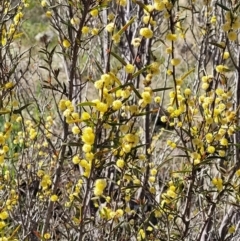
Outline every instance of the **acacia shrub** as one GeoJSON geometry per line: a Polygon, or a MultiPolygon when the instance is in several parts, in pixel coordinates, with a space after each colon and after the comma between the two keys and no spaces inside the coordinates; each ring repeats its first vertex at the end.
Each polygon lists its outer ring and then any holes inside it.
{"type": "MultiPolygon", "coordinates": [[[[4,94],[2,113],[3,118],[2,143],[2,176],[1,183],[3,200],[0,215],[2,240],[104,240],[236,240],[239,234],[238,219],[239,179],[238,146],[239,142],[238,123],[239,90],[238,83],[239,66],[238,53],[239,5],[229,1],[179,1],[175,0],[137,1],[48,1],[42,0],[41,4],[59,40],[55,46],[47,39],[43,39],[39,51],[43,61],[34,64],[38,69],[31,69],[34,57],[30,51],[25,52],[28,56],[26,70],[22,71],[17,65],[23,62],[22,54],[12,55],[12,43],[20,40],[11,38],[12,21],[18,28],[24,18],[23,8],[28,6],[27,1],[21,1],[11,9],[3,5],[10,16],[7,20],[3,18],[1,25],[6,27],[2,34],[1,54],[8,54],[3,58],[14,66],[13,84],[9,87],[9,81],[4,82],[2,89],[4,94]]],[[[2,73],[7,69],[2,65],[2,73]]]]}

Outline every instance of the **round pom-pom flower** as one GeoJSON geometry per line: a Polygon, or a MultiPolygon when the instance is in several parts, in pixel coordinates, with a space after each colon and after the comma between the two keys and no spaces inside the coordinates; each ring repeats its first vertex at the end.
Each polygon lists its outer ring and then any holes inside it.
{"type": "Polygon", "coordinates": [[[97,179],[95,183],[94,191],[94,195],[96,196],[100,196],[104,193],[103,192],[107,185],[107,183],[105,179],[97,179]]]}
{"type": "Polygon", "coordinates": [[[151,29],[147,28],[141,28],[140,31],[140,35],[146,38],[152,38],[153,36],[153,31],[151,29]]]}

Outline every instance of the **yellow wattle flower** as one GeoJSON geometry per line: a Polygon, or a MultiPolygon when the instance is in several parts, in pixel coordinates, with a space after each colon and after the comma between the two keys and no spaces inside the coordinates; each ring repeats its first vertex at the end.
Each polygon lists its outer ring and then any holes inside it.
{"type": "Polygon", "coordinates": [[[237,37],[237,33],[234,31],[230,31],[228,34],[228,39],[231,41],[236,41],[238,36],[237,37]]]}
{"type": "Polygon", "coordinates": [[[71,44],[66,38],[65,40],[63,40],[62,44],[64,48],[68,48],[72,45],[71,44]]]}
{"type": "Polygon", "coordinates": [[[174,66],[176,66],[180,64],[181,60],[179,58],[175,58],[171,60],[171,64],[174,66]]]}
{"type": "Polygon", "coordinates": [[[215,68],[218,73],[224,73],[229,71],[229,68],[227,66],[221,65],[217,65],[216,68],[215,68]]]}
{"type": "Polygon", "coordinates": [[[98,9],[94,9],[90,11],[90,15],[94,17],[98,16],[98,12],[99,14],[98,9]]]}
{"type": "Polygon", "coordinates": [[[58,201],[58,196],[56,195],[52,195],[50,199],[51,199],[52,202],[54,202],[58,201]]]}
{"type": "Polygon", "coordinates": [[[97,179],[95,183],[94,191],[94,195],[96,196],[100,196],[104,193],[103,192],[107,185],[107,183],[105,179],[97,179]]]}
{"type": "Polygon", "coordinates": [[[153,36],[153,31],[151,29],[147,28],[141,28],[140,31],[140,35],[146,38],[152,38],[153,36]]]}

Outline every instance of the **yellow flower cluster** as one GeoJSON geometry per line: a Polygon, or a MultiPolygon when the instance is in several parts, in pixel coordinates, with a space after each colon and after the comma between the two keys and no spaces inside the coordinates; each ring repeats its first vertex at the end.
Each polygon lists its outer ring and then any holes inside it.
{"type": "Polygon", "coordinates": [[[136,132],[136,134],[129,133],[125,135],[122,140],[122,149],[124,153],[129,153],[133,147],[135,147],[139,142],[139,136],[136,132]]]}
{"type": "Polygon", "coordinates": [[[15,25],[17,25],[23,17],[23,13],[20,11],[15,15],[14,20],[15,25]]]}
{"type": "Polygon", "coordinates": [[[147,80],[152,78],[153,75],[155,75],[159,74],[160,70],[160,62],[152,62],[149,67],[148,71],[149,73],[146,77],[147,80]]]}
{"type": "Polygon", "coordinates": [[[150,24],[153,26],[157,25],[156,24],[156,21],[154,21],[152,16],[149,15],[149,12],[146,12],[146,16],[145,14],[142,19],[143,23],[147,25],[150,24]]]}
{"type": "Polygon", "coordinates": [[[125,5],[126,7],[127,1],[128,0],[118,0],[116,1],[118,5],[119,3],[119,5],[124,7],[125,5]]]}
{"type": "Polygon", "coordinates": [[[140,46],[141,40],[140,38],[136,38],[132,39],[132,40],[131,44],[135,47],[136,47],[140,46]]]}
{"type": "MultiPolygon", "coordinates": [[[[95,88],[99,90],[99,95],[101,96],[102,100],[96,99],[92,101],[95,105],[96,110],[100,112],[102,116],[111,109],[115,111],[118,110],[125,108],[122,103],[123,100],[128,98],[129,97],[131,93],[131,89],[130,87],[126,87],[126,89],[119,89],[115,92],[110,91],[116,84],[117,82],[119,85],[119,81],[117,78],[114,74],[110,72],[110,73],[101,75],[101,78],[94,83],[95,88]]],[[[127,68],[127,72],[132,72],[132,66],[128,65],[127,68]]]]}
{"type": "Polygon", "coordinates": [[[122,101],[120,100],[115,100],[114,102],[113,100],[112,107],[113,110],[117,110],[121,109],[122,105],[122,101]]]}
{"type": "Polygon", "coordinates": [[[229,11],[227,11],[225,15],[226,21],[222,26],[222,30],[226,32],[228,32],[228,38],[230,41],[234,41],[237,40],[238,36],[237,32],[240,27],[240,17],[233,13],[229,11]]]}
{"type": "Polygon", "coordinates": [[[48,239],[52,238],[51,237],[50,233],[45,233],[44,235],[44,239],[48,240],[48,239]]]}
{"type": "Polygon", "coordinates": [[[97,8],[95,8],[90,11],[90,15],[92,15],[94,17],[98,16],[99,12],[97,8]]]}
{"type": "Polygon", "coordinates": [[[177,35],[172,33],[168,33],[166,36],[166,40],[171,41],[176,41],[177,39],[177,35]]]}
{"type": "Polygon", "coordinates": [[[172,4],[171,1],[167,0],[154,0],[154,6],[153,4],[154,9],[158,11],[169,10],[172,8],[172,4]]]}
{"type": "Polygon", "coordinates": [[[136,240],[145,240],[146,236],[146,234],[144,230],[142,229],[140,229],[137,236],[138,239],[136,240]]]}
{"type": "Polygon", "coordinates": [[[93,144],[95,139],[95,135],[93,129],[91,127],[87,127],[83,129],[82,137],[81,137],[83,142],[86,144],[91,145],[93,144]]]}
{"type": "Polygon", "coordinates": [[[44,7],[48,6],[47,5],[47,1],[46,0],[42,0],[41,2],[41,6],[44,7]]]}
{"type": "Polygon", "coordinates": [[[111,213],[111,209],[107,207],[102,207],[104,208],[100,209],[99,213],[101,218],[108,220],[112,219],[111,218],[110,213],[111,213]]]}
{"type": "MultiPolygon", "coordinates": [[[[108,111],[108,104],[100,101],[98,100],[94,103],[96,103],[96,110],[97,110],[103,114],[108,111]]],[[[112,103],[112,98],[111,101],[112,103]]]]}
{"type": "Polygon", "coordinates": [[[174,204],[175,200],[177,200],[177,196],[178,196],[177,192],[177,188],[171,180],[168,185],[169,186],[166,192],[165,192],[160,196],[162,196],[161,207],[163,210],[167,208],[168,207],[165,207],[166,204],[170,204],[170,203],[174,204]]]}
{"type": "Polygon", "coordinates": [[[108,23],[110,24],[106,25],[105,29],[109,32],[111,32],[109,33],[113,32],[114,28],[114,23],[108,23]]]}
{"type": "Polygon", "coordinates": [[[230,70],[229,69],[227,66],[222,65],[218,65],[217,67],[216,65],[216,71],[219,73],[224,73],[230,70]]]}
{"type": "Polygon", "coordinates": [[[112,38],[113,42],[116,44],[120,43],[121,37],[121,35],[117,33],[113,35],[112,38]]]}
{"type": "Polygon", "coordinates": [[[70,40],[64,39],[62,43],[63,47],[65,48],[69,48],[71,45],[72,44],[68,41],[70,40]]]}
{"type": "Polygon", "coordinates": [[[127,73],[134,73],[135,68],[134,65],[130,64],[127,64],[125,67],[126,74],[127,73]]]}
{"type": "Polygon", "coordinates": [[[120,218],[124,215],[124,211],[122,209],[118,209],[115,211],[110,210],[112,209],[107,210],[109,211],[109,215],[107,215],[109,220],[111,218],[115,220],[116,220],[120,218]]]}
{"type": "Polygon", "coordinates": [[[79,113],[75,112],[74,111],[74,107],[71,101],[69,100],[61,99],[58,104],[59,110],[63,111],[63,114],[66,118],[66,122],[69,124],[76,123],[76,124],[81,122],[81,118],[79,117],[79,113]]]}
{"type": "Polygon", "coordinates": [[[107,185],[107,183],[105,179],[98,179],[95,181],[94,194],[96,196],[100,196],[104,193],[103,192],[107,185]]]}
{"type": "Polygon", "coordinates": [[[145,28],[141,28],[139,34],[140,32],[140,35],[146,38],[152,38],[153,36],[153,31],[150,29],[146,27],[145,28]]]}
{"type": "MultiPolygon", "coordinates": [[[[184,126],[190,134],[193,146],[191,151],[189,151],[189,155],[192,164],[197,165],[209,155],[217,155],[224,158],[226,155],[226,150],[229,145],[229,137],[234,134],[236,127],[236,111],[233,110],[233,103],[232,101],[233,95],[232,91],[227,88],[223,85],[215,90],[209,90],[209,86],[214,80],[214,76],[208,75],[202,76],[202,89],[206,90],[206,92],[197,98],[193,94],[190,88],[184,88],[180,85],[176,85],[176,91],[172,91],[169,93],[170,101],[169,105],[167,109],[169,116],[162,116],[160,121],[164,122],[168,121],[170,125],[174,124],[177,128],[181,128],[184,126]],[[200,114],[202,115],[204,126],[197,122],[194,121],[199,119],[200,114]],[[199,105],[201,109],[201,114],[199,111],[199,105]]],[[[171,148],[175,148],[176,144],[172,141],[168,139],[167,143],[171,148]]],[[[224,68],[220,64],[217,68],[224,68]]],[[[222,69],[218,69],[217,72],[222,72],[222,69]]]]}
{"type": "Polygon", "coordinates": [[[125,161],[122,159],[118,159],[116,163],[117,167],[122,168],[120,169],[124,168],[125,164],[125,161]]]}
{"type": "MultiPolygon", "coordinates": [[[[87,126],[86,126],[82,128],[80,123],[84,122],[88,123],[91,119],[92,118],[88,112],[82,112],[81,117],[81,119],[78,112],[74,112],[74,108],[72,102],[68,100],[65,100],[61,99],[58,105],[60,109],[63,113],[63,114],[66,118],[66,122],[70,124],[74,124],[71,128],[73,134],[78,135],[81,139],[83,143],[82,150],[84,154],[85,158],[86,159],[82,159],[77,155],[73,156],[72,161],[75,165],[80,165],[80,167],[84,170],[83,175],[84,176],[88,178],[89,177],[91,173],[92,161],[94,158],[94,154],[92,153],[94,141],[95,141],[95,137],[94,128],[87,126]]],[[[108,105],[105,103],[98,100],[97,100],[95,101],[94,101],[96,110],[102,113],[106,112],[108,109],[108,105]]],[[[108,84],[108,81],[112,81],[109,75],[103,75],[101,81],[104,81],[104,83],[108,84]]],[[[119,103],[115,103],[115,108],[119,106],[119,103]]]]}
{"type": "Polygon", "coordinates": [[[167,140],[167,145],[168,145],[173,149],[175,149],[177,145],[175,144],[177,143],[170,141],[172,140],[167,140]]]}
{"type": "Polygon", "coordinates": [[[3,220],[7,219],[9,216],[9,215],[7,211],[1,211],[0,215],[0,219],[3,220]]]}
{"type": "Polygon", "coordinates": [[[182,59],[176,58],[172,59],[171,60],[171,64],[174,66],[176,66],[180,64],[181,60],[182,59]]]}
{"type": "Polygon", "coordinates": [[[214,177],[212,180],[213,185],[216,186],[217,190],[220,191],[223,189],[223,180],[222,179],[218,177],[214,177]]]}
{"type": "Polygon", "coordinates": [[[80,21],[79,17],[77,16],[73,16],[75,17],[71,18],[70,23],[74,26],[75,26],[79,25],[80,21]]]}
{"type": "Polygon", "coordinates": [[[51,196],[50,199],[53,203],[54,202],[58,201],[58,196],[55,194],[51,196]]]}
{"type": "Polygon", "coordinates": [[[14,206],[18,204],[18,201],[19,197],[16,191],[12,189],[13,190],[10,190],[9,196],[7,200],[6,201],[6,209],[10,211],[11,210],[12,210],[14,206]]]}
{"type": "MultiPolygon", "coordinates": [[[[170,102],[170,104],[168,108],[167,109],[168,113],[169,113],[171,118],[177,117],[184,113],[186,111],[186,107],[184,94],[185,93],[181,93],[180,86],[178,86],[177,91],[178,92],[173,91],[169,92],[170,102]],[[178,103],[178,108],[174,107],[173,107],[176,100],[178,103]]],[[[187,101],[190,105],[192,100],[191,100],[190,96],[188,96],[187,101]]],[[[162,121],[165,122],[167,121],[167,119],[164,115],[162,119],[162,121]]],[[[184,92],[184,90],[182,91],[184,92]]]]}
{"type": "Polygon", "coordinates": [[[154,183],[156,180],[157,169],[156,168],[152,168],[150,171],[149,181],[150,183],[154,183]]]}
{"type": "Polygon", "coordinates": [[[140,95],[142,96],[142,100],[144,105],[150,104],[152,101],[152,93],[149,91],[145,91],[140,95]]]}
{"type": "Polygon", "coordinates": [[[52,183],[51,178],[48,174],[44,174],[46,175],[43,175],[41,179],[40,186],[41,186],[43,190],[47,190],[50,186],[52,183]]]}
{"type": "MultiPolygon", "coordinates": [[[[12,39],[15,39],[20,37],[24,34],[20,32],[20,33],[17,32],[18,28],[19,27],[24,15],[23,16],[22,9],[23,9],[22,7],[18,7],[16,14],[13,17],[13,21],[9,26],[3,25],[3,27],[1,29],[1,37],[0,42],[2,46],[5,46],[9,39],[12,43],[12,39]]],[[[28,7],[30,5],[26,2],[28,1],[23,1],[24,3],[24,7],[28,7]]],[[[8,4],[6,4],[5,12],[6,14],[9,9],[9,8],[8,4]]],[[[6,1],[5,3],[7,3],[6,1]]],[[[11,88],[10,86],[9,88],[11,88]]]]}
{"type": "Polygon", "coordinates": [[[51,12],[53,11],[46,11],[45,15],[46,15],[47,18],[51,18],[53,13],[51,12]]]}
{"type": "Polygon", "coordinates": [[[83,26],[81,32],[84,34],[88,34],[89,30],[89,27],[87,26],[83,26]]]}
{"type": "MultiPolygon", "coordinates": [[[[25,119],[25,132],[19,131],[14,137],[13,144],[15,145],[19,144],[20,146],[24,145],[24,146],[28,147],[32,145],[32,147],[37,149],[39,155],[42,156],[48,155],[44,152],[39,149],[49,146],[48,145],[46,141],[41,144],[43,145],[36,144],[35,146],[34,144],[36,140],[36,138],[51,138],[52,134],[52,127],[54,123],[52,116],[48,115],[45,119],[44,133],[40,133],[38,127],[30,120],[25,119]]],[[[19,116],[15,118],[16,123],[18,123],[18,124],[22,122],[22,120],[21,116],[19,116]]],[[[0,132],[0,142],[3,141],[2,137],[0,132]]],[[[8,128],[9,132],[11,130],[11,126],[9,124],[8,128]]],[[[5,151],[6,153],[6,148],[5,151]]]]}

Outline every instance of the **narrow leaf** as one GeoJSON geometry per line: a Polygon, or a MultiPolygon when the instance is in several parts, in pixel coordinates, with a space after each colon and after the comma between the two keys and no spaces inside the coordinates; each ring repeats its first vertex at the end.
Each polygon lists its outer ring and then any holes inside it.
{"type": "Polygon", "coordinates": [[[18,225],[13,231],[10,237],[8,237],[8,240],[12,240],[17,233],[21,227],[21,225],[18,225]]]}
{"type": "Polygon", "coordinates": [[[140,6],[142,8],[148,12],[149,12],[149,11],[146,5],[141,2],[142,1],[135,1],[137,0],[133,1],[134,2],[140,6]]]}
{"type": "Polygon", "coordinates": [[[116,58],[121,64],[122,62],[122,65],[126,66],[127,64],[124,59],[120,57],[120,56],[113,52],[110,52],[110,54],[116,58]]]}
{"type": "Polygon", "coordinates": [[[107,73],[113,78],[118,85],[122,85],[121,81],[111,72],[107,73]]]}
{"type": "Polygon", "coordinates": [[[112,89],[108,91],[108,93],[112,93],[116,92],[116,91],[124,88],[133,84],[129,83],[126,83],[126,84],[121,85],[117,87],[115,87],[112,89]]]}
{"type": "Polygon", "coordinates": [[[104,72],[99,63],[96,59],[94,59],[95,63],[96,63],[97,67],[101,74],[104,74],[104,72]]]}
{"type": "Polygon", "coordinates": [[[46,67],[44,66],[39,66],[39,68],[44,69],[48,71],[50,70],[46,67]]]}
{"type": "Polygon", "coordinates": [[[68,143],[63,143],[63,145],[70,146],[82,146],[82,144],[78,142],[66,142],[68,143]]]}
{"type": "Polygon", "coordinates": [[[214,42],[207,42],[212,45],[213,45],[222,49],[224,49],[224,48],[221,44],[214,42]]]}
{"type": "Polygon", "coordinates": [[[217,5],[223,9],[227,11],[230,11],[230,9],[226,7],[226,6],[221,4],[217,2],[216,5],[217,5]]]}
{"type": "Polygon", "coordinates": [[[122,27],[122,29],[118,32],[116,33],[119,35],[120,35],[133,23],[136,18],[136,16],[132,18],[122,27]]]}
{"type": "Polygon", "coordinates": [[[195,68],[194,68],[190,70],[185,74],[180,78],[183,80],[195,70],[195,68]]]}
{"type": "Polygon", "coordinates": [[[1,112],[0,110],[0,115],[2,115],[11,113],[11,111],[9,110],[2,110],[1,112]]]}
{"type": "Polygon", "coordinates": [[[81,107],[84,106],[96,106],[96,103],[90,102],[83,102],[81,103],[76,105],[81,107]]]}
{"type": "Polygon", "coordinates": [[[138,97],[140,99],[142,99],[141,95],[139,93],[135,87],[131,82],[130,85],[132,89],[138,97]]]}
{"type": "Polygon", "coordinates": [[[14,114],[20,114],[22,110],[26,109],[29,105],[33,104],[31,103],[29,103],[23,106],[18,109],[14,110],[13,111],[14,114]]]}
{"type": "Polygon", "coordinates": [[[168,90],[173,88],[171,87],[164,87],[166,88],[160,88],[154,89],[151,91],[155,92],[168,90]]]}
{"type": "Polygon", "coordinates": [[[145,67],[141,69],[132,75],[132,78],[135,78],[136,77],[145,71],[149,68],[149,66],[145,66],[145,67]]]}

